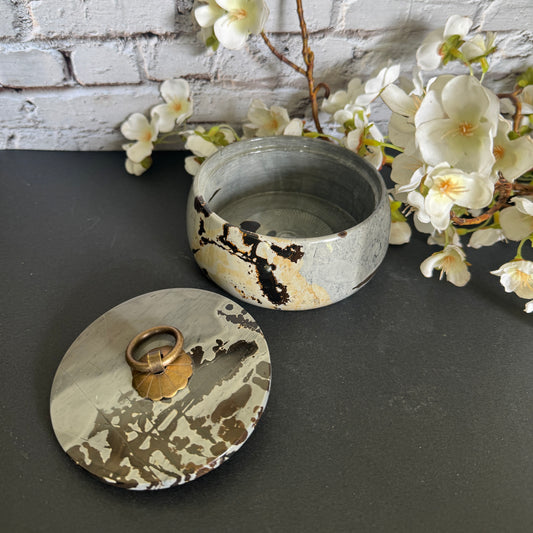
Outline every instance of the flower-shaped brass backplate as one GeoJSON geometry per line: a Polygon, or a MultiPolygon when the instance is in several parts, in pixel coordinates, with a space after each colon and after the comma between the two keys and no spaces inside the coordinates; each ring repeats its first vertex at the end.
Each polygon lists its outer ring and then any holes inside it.
{"type": "MultiPolygon", "coordinates": [[[[192,366],[192,360],[188,354],[182,351],[175,361],[167,366],[160,373],[143,373],[132,369],[133,378],[132,385],[142,397],[156,401],[166,398],[171,398],[180,390],[185,388],[193,371],[192,366]]],[[[173,348],[169,346],[165,346],[151,351],[139,359],[142,361],[147,361],[149,355],[160,353],[162,358],[173,348]]]]}

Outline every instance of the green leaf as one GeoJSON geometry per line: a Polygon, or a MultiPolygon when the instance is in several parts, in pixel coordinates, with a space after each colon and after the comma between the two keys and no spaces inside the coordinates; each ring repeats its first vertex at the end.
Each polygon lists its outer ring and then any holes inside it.
{"type": "Polygon", "coordinates": [[[523,136],[529,134],[529,133],[531,130],[528,125],[525,125],[521,127],[518,132],[519,136],[523,136]]]}
{"type": "Polygon", "coordinates": [[[452,35],[443,43],[438,53],[441,55],[443,65],[446,65],[449,61],[458,60],[465,62],[464,56],[459,49],[461,45],[465,42],[459,35],[452,35]]]}
{"type": "Polygon", "coordinates": [[[355,124],[354,119],[350,119],[343,124],[344,129],[345,127],[346,132],[349,132],[355,130],[355,124]]]}
{"type": "Polygon", "coordinates": [[[400,209],[402,206],[402,202],[398,201],[390,201],[391,220],[394,222],[404,222],[406,221],[406,217],[401,213],[400,209]]]}
{"type": "Polygon", "coordinates": [[[452,210],[457,217],[464,217],[465,215],[469,214],[469,211],[465,208],[460,206],[454,205],[452,209],[452,210]]]}
{"type": "Polygon", "coordinates": [[[213,51],[217,51],[218,48],[220,43],[219,42],[215,35],[214,34],[207,38],[207,39],[205,43],[207,47],[213,48],[212,49],[213,51]]]}
{"type": "Polygon", "coordinates": [[[518,86],[523,88],[529,85],[533,85],[533,67],[529,67],[523,74],[518,77],[517,84],[518,86]]]}

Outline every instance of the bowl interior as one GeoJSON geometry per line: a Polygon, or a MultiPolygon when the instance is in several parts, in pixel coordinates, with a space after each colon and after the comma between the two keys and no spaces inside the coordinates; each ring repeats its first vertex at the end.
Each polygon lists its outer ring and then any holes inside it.
{"type": "Polygon", "coordinates": [[[228,222],[244,229],[265,235],[290,238],[308,238],[330,235],[344,231],[362,222],[374,211],[382,193],[381,180],[377,171],[360,158],[347,150],[322,141],[285,138],[266,139],[262,144],[260,139],[231,145],[213,156],[202,169],[199,181],[200,192],[207,201],[210,209],[228,222]]]}

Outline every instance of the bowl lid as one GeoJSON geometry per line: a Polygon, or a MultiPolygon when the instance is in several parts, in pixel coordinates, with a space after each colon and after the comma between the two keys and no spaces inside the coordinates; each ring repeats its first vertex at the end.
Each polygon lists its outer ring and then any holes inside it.
{"type": "Polygon", "coordinates": [[[216,468],[239,449],[252,432],[266,405],[269,393],[271,372],[269,350],[262,332],[253,318],[238,304],[218,294],[196,289],[166,289],[142,295],[125,302],[105,313],[84,330],[65,354],[57,370],[51,390],[50,409],[53,428],[60,445],[77,464],[108,483],[135,490],[158,489],[186,483],[216,468]],[[162,333],[175,331],[176,327],[184,334],[182,347],[176,333],[173,345],[162,348],[162,333]],[[150,381],[161,384],[154,396],[160,400],[149,400],[146,383],[150,381]],[[125,354],[127,347],[133,353],[142,345],[148,353],[142,358],[130,356],[129,363],[125,354]],[[167,384],[179,382],[178,390],[167,390],[167,384]],[[165,326],[160,330],[151,330],[157,326],[165,326]]]}

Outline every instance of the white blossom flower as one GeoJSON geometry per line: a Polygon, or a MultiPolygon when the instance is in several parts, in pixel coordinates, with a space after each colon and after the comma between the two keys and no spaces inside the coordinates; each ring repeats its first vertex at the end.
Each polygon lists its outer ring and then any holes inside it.
{"type": "Polygon", "coordinates": [[[122,124],[121,129],[122,134],[129,140],[133,140],[137,142],[124,145],[128,158],[135,163],[141,163],[146,157],[150,156],[153,150],[153,142],[157,139],[158,133],[157,125],[153,121],[149,122],[143,114],[139,113],[134,113],[122,124]]]}
{"type": "Polygon", "coordinates": [[[407,200],[410,206],[414,209],[415,215],[415,225],[417,221],[424,225],[431,224],[430,228],[423,232],[431,233],[434,229],[434,227],[431,223],[431,219],[425,208],[425,198],[418,190],[414,190],[409,192],[407,196],[407,200]]]}
{"type": "Polygon", "coordinates": [[[533,85],[527,85],[522,91],[519,96],[521,104],[521,111],[523,115],[529,115],[533,114],[533,85]]]}
{"type": "Polygon", "coordinates": [[[512,199],[515,205],[501,210],[499,217],[499,221],[503,232],[506,238],[515,241],[520,241],[533,233],[533,198],[516,197],[512,199]]]}
{"type": "MultiPolygon", "coordinates": [[[[339,110],[334,113],[333,118],[334,122],[341,126],[336,130],[341,133],[345,133],[346,127],[346,123],[356,122],[367,123],[370,114],[369,109],[355,104],[347,104],[344,108],[339,110]]],[[[352,129],[355,125],[351,125],[352,129]]]]}
{"type": "Polygon", "coordinates": [[[193,8],[194,10],[194,16],[199,25],[203,28],[212,28],[217,20],[227,13],[215,0],[196,0],[193,8]]]}
{"type": "Polygon", "coordinates": [[[349,83],[346,91],[342,90],[334,93],[322,102],[322,109],[329,114],[334,115],[338,111],[342,109],[347,105],[354,105],[357,97],[365,93],[364,86],[359,78],[353,78],[349,83]]]}
{"type": "Polygon", "coordinates": [[[461,47],[461,51],[467,60],[470,61],[477,58],[486,56],[493,51],[496,35],[492,32],[488,32],[485,36],[478,34],[471,39],[465,42],[461,47]]]}
{"type": "Polygon", "coordinates": [[[429,170],[422,160],[421,156],[416,152],[412,154],[404,152],[395,157],[392,163],[391,179],[397,184],[395,190],[400,193],[413,191],[418,187],[429,170]]]}
{"type": "Polygon", "coordinates": [[[416,144],[416,138],[415,136],[416,130],[414,125],[410,119],[397,113],[393,112],[391,115],[388,126],[388,134],[391,141],[393,143],[397,146],[404,149],[404,153],[411,154],[416,152],[419,153],[416,144]]]}
{"type": "Polygon", "coordinates": [[[445,231],[440,231],[433,229],[428,237],[427,242],[428,245],[437,245],[441,247],[444,247],[449,244],[452,244],[456,246],[461,247],[461,241],[459,236],[456,230],[453,226],[449,226],[445,231]]]}
{"type": "Polygon", "coordinates": [[[190,175],[195,176],[199,170],[202,163],[201,159],[195,156],[187,156],[184,161],[184,167],[185,169],[190,175]]]}
{"type": "Polygon", "coordinates": [[[533,300],[527,302],[525,306],[524,311],[527,313],[532,313],[533,311],[533,300]]]}
{"type": "Polygon", "coordinates": [[[493,146],[492,139],[498,123],[499,103],[495,94],[483,87],[477,79],[471,76],[462,75],[454,77],[445,83],[439,98],[440,84],[436,85],[431,98],[429,93],[423,100],[415,118],[417,143],[425,162],[431,165],[437,165],[444,161],[467,172],[489,173],[495,160],[492,150],[493,146]]]}
{"type": "Polygon", "coordinates": [[[394,64],[383,68],[378,72],[376,76],[367,81],[364,86],[364,93],[357,96],[354,103],[361,106],[366,107],[379,96],[386,87],[394,83],[398,79],[400,72],[400,64],[394,64]]]}
{"type": "Polygon", "coordinates": [[[448,227],[450,220],[450,210],[454,205],[474,209],[485,207],[492,201],[494,185],[478,173],[466,173],[459,169],[451,168],[444,163],[436,167],[429,173],[426,181],[429,191],[425,199],[425,209],[436,229],[443,231],[448,227]]]}
{"type": "MultiPolygon", "coordinates": [[[[433,244],[437,244],[437,241],[433,239],[433,235],[437,235],[439,233],[430,222],[426,223],[422,222],[415,216],[413,219],[414,226],[419,233],[425,234],[429,235],[427,242],[429,245],[433,244]]],[[[439,243],[440,246],[444,246],[445,243],[439,243]]]]}
{"type": "Polygon", "coordinates": [[[459,246],[451,244],[447,246],[440,252],[436,252],[422,262],[420,269],[423,275],[428,278],[432,276],[434,269],[441,271],[440,278],[445,274],[448,281],[459,287],[466,285],[470,279],[471,275],[469,271],[465,253],[459,246]]]}
{"type": "Polygon", "coordinates": [[[391,84],[386,87],[381,94],[381,98],[392,111],[405,117],[413,117],[418,109],[421,100],[420,96],[415,94],[411,95],[407,94],[403,89],[396,85],[391,84]]]}
{"type": "Polygon", "coordinates": [[[125,161],[125,165],[126,171],[130,174],[132,174],[138,176],[142,175],[149,167],[150,169],[151,164],[149,164],[145,165],[141,163],[134,162],[130,159],[128,157],[125,161]]]}
{"type": "Polygon", "coordinates": [[[160,90],[162,96],[166,103],[155,106],[151,111],[152,118],[157,124],[159,132],[170,132],[177,125],[181,125],[185,120],[191,116],[193,111],[192,102],[190,95],[190,89],[187,81],[180,79],[171,79],[162,83],[160,90]]]}
{"type": "Polygon", "coordinates": [[[236,141],[235,133],[230,127],[222,125],[214,127],[208,132],[202,127],[198,127],[196,130],[185,132],[187,137],[185,145],[185,149],[190,150],[194,155],[185,158],[185,169],[190,174],[195,175],[199,169],[203,161],[216,152],[222,147],[232,143],[236,141]]]}
{"type": "Polygon", "coordinates": [[[303,134],[304,124],[302,120],[298,118],[294,118],[288,124],[283,131],[283,135],[296,136],[300,136],[303,134]]]}
{"type": "Polygon", "coordinates": [[[268,8],[263,0],[211,0],[207,4],[197,7],[194,12],[197,22],[203,27],[213,26],[215,36],[222,45],[229,49],[239,49],[243,47],[249,35],[261,33],[269,13],[268,8]]]}
{"type": "Polygon", "coordinates": [[[516,207],[523,213],[528,215],[533,216],[533,197],[514,197],[512,200],[516,207]]]}
{"type": "Polygon", "coordinates": [[[522,175],[533,167],[533,140],[529,136],[525,136],[512,140],[509,139],[508,134],[512,129],[511,124],[500,116],[497,133],[493,142],[493,153],[496,161],[493,167],[493,178],[497,180],[498,172],[502,173],[506,180],[513,181],[522,175]]]}
{"type": "Polygon", "coordinates": [[[469,31],[473,22],[469,17],[464,17],[457,15],[453,15],[447,21],[444,29],[437,29],[430,33],[424,40],[422,44],[418,49],[416,53],[417,64],[423,70],[435,70],[440,66],[442,58],[442,48],[447,39],[457,34],[462,40],[469,31]]]}
{"type": "Polygon", "coordinates": [[[389,139],[397,146],[404,148],[404,153],[409,154],[417,151],[415,140],[415,116],[422,102],[423,89],[420,80],[415,79],[412,81],[400,77],[400,82],[401,86],[391,84],[386,87],[381,94],[382,99],[392,112],[388,128],[389,139]]]}
{"type": "Polygon", "coordinates": [[[497,270],[490,273],[500,277],[500,282],[508,293],[515,292],[520,298],[533,299],[533,262],[524,260],[513,260],[503,265],[497,270]]]}
{"type": "Polygon", "coordinates": [[[187,137],[185,145],[185,149],[190,150],[196,157],[206,158],[218,151],[219,148],[212,142],[205,139],[205,137],[197,133],[193,133],[187,137]]]}
{"type": "Polygon", "coordinates": [[[479,229],[472,234],[467,247],[478,249],[485,246],[491,246],[497,242],[505,240],[505,235],[501,229],[491,228],[487,228],[483,229],[479,229]]]}
{"type": "Polygon", "coordinates": [[[375,124],[369,124],[365,117],[364,121],[358,114],[354,114],[353,119],[355,129],[351,130],[341,141],[346,148],[358,154],[367,160],[373,166],[379,170],[383,166],[384,158],[383,150],[381,146],[365,142],[366,140],[383,142],[383,136],[375,124]]]}
{"type": "Polygon", "coordinates": [[[247,116],[251,123],[243,125],[248,136],[252,134],[258,137],[281,135],[289,124],[290,120],[286,109],[279,106],[273,106],[269,109],[261,100],[254,99],[249,108],[247,116]]]}
{"type": "Polygon", "coordinates": [[[429,79],[427,84],[425,93],[416,113],[414,118],[415,126],[418,127],[426,122],[441,118],[446,118],[446,114],[442,107],[442,92],[447,83],[456,77],[452,75],[443,75],[429,79]]]}
{"type": "Polygon", "coordinates": [[[389,193],[389,200],[391,216],[391,225],[389,237],[389,244],[396,245],[404,244],[409,242],[411,235],[411,229],[405,217],[401,211],[402,203],[401,201],[397,200],[389,193]]]}
{"type": "Polygon", "coordinates": [[[195,156],[204,158],[208,157],[217,151],[222,147],[237,141],[235,135],[232,129],[226,126],[220,126],[212,129],[207,133],[203,127],[198,127],[194,132],[187,132],[187,139],[185,144],[185,148],[191,151],[195,156]]]}
{"type": "Polygon", "coordinates": [[[411,229],[408,223],[404,221],[393,221],[391,224],[389,239],[389,244],[395,245],[399,245],[404,244],[409,242],[411,235],[411,229]]]}

